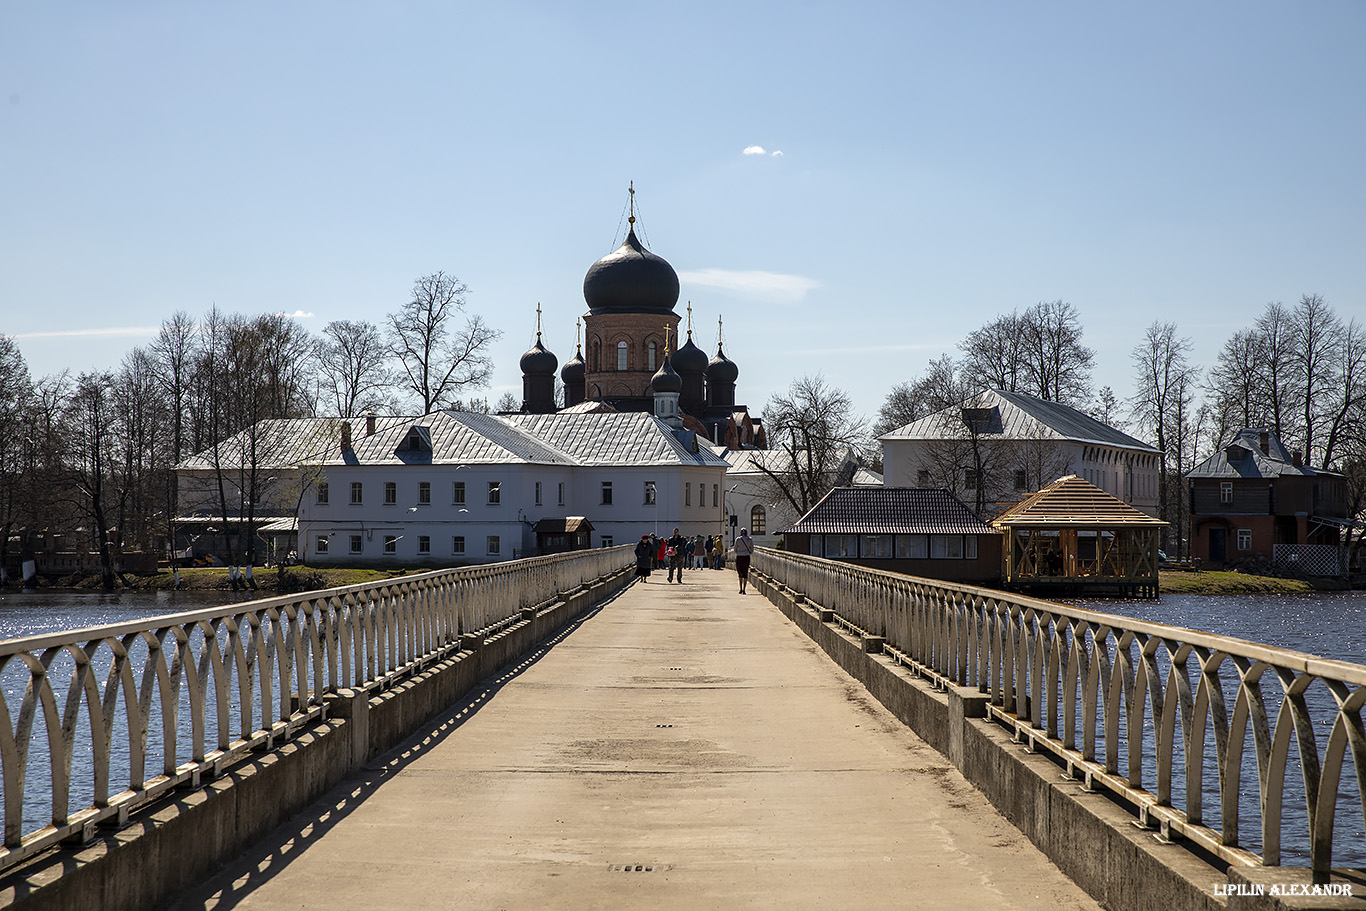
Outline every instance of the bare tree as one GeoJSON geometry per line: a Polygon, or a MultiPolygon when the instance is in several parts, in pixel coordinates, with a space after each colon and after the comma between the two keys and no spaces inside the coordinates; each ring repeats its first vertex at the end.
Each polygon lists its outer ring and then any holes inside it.
{"type": "Polygon", "coordinates": [[[32,384],[27,365],[19,349],[10,336],[0,334],[0,586],[8,581],[6,569],[10,536],[20,518],[24,475],[25,427],[24,416],[29,407],[32,393],[32,384]]]}
{"type": "Polygon", "coordinates": [[[1015,312],[1001,316],[970,334],[959,346],[964,353],[959,379],[970,389],[994,388],[1002,391],[1028,393],[1047,400],[1079,407],[1091,400],[1090,381],[1095,352],[1081,343],[1083,331],[1077,309],[1070,303],[1056,300],[1038,303],[1023,313],[1015,312]]]}
{"type": "Polygon", "coordinates": [[[1106,384],[1098,391],[1092,404],[1087,412],[1091,417],[1108,425],[1122,430],[1124,423],[1122,416],[1122,405],[1112,388],[1106,384]]]}
{"type": "Polygon", "coordinates": [[[91,524],[92,543],[99,552],[102,584],[105,589],[114,588],[114,564],[110,544],[110,507],[117,509],[122,499],[120,485],[114,478],[118,462],[115,450],[115,408],[113,400],[114,377],[109,372],[87,372],[78,376],[65,416],[65,435],[68,441],[68,489],[77,509],[91,524]]]}
{"type": "Polygon", "coordinates": [[[1341,341],[1336,356],[1335,371],[1337,380],[1327,404],[1325,440],[1321,464],[1330,468],[1344,458],[1349,459],[1366,455],[1366,330],[1353,319],[1342,328],[1341,341]]]}
{"type": "Polygon", "coordinates": [[[1238,330],[1226,341],[1209,373],[1205,395],[1214,407],[1217,427],[1213,434],[1221,441],[1231,438],[1238,430],[1270,424],[1262,417],[1259,376],[1259,364],[1261,345],[1259,335],[1253,330],[1238,330]]]}
{"type": "Polygon", "coordinates": [[[1131,356],[1135,369],[1135,391],[1131,401],[1132,415],[1141,432],[1151,433],[1159,451],[1159,518],[1170,522],[1169,514],[1175,502],[1185,502],[1180,495],[1182,455],[1188,438],[1198,370],[1186,360],[1192,344],[1188,338],[1178,337],[1175,324],[1154,322],[1146,330],[1143,341],[1133,349],[1131,356]]]}
{"type": "Polygon", "coordinates": [[[957,366],[950,355],[945,354],[929,364],[924,374],[912,380],[895,385],[884,401],[871,435],[878,437],[962,401],[966,396],[966,392],[959,380],[957,366]]]}
{"type": "Polygon", "coordinates": [[[1340,321],[1321,296],[1305,294],[1292,312],[1293,343],[1290,354],[1290,363],[1296,389],[1302,432],[1303,453],[1306,460],[1314,459],[1316,436],[1326,418],[1326,412],[1338,380],[1335,355],[1341,349],[1344,331],[1340,321]]]}
{"type": "Polygon", "coordinates": [[[322,396],[329,410],[340,418],[352,418],[369,411],[393,410],[391,390],[393,381],[387,368],[389,352],[378,327],[366,321],[334,321],[324,327],[318,359],[322,396]]]}
{"type": "Polygon", "coordinates": [[[1026,317],[1014,312],[1002,315],[971,333],[958,345],[964,354],[960,367],[960,376],[963,383],[975,390],[989,388],[1010,392],[1026,392],[1028,383],[1027,350],[1026,344],[1029,334],[1026,317]]]}
{"type": "Polygon", "coordinates": [[[1289,425],[1294,409],[1292,349],[1295,343],[1294,322],[1290,313],[1280,302],[1268,304],[1254,326],[1258,341],[1256,368],[1258,384],[1262,400],[1261,413],[1281,439],[1288,439],[1293,428],[1289,425]]]}
{"type": "Polygon", "coordinates": [[[837,473],[847,450],[861,451],[867,443],[867,421],[855,411],[852,399],[846,391],[827,384],[823,376],[818,374],[793,380],[786,392],[771,399],[764,411],[770,450],[781,450],[787,457],[775,464],[757,463],[766,476],[772,500],[787,502],[799,517],[804,514],[841,480],[837,473]]]}
{"type": "Polygon", "coordinates": [[[468,389],[484,386],[492,370],[488,349],[502,334],[488,326],[479,314],[467,315],[464,325],[457,327],[455,321],[465,308],[468,287],[456,278],[439,271],[419,278],[412,288],[410,300],[388,318],[390,349],[399,360],[407,387],[418,397],[423,414],[446,405],[468,389]]]}

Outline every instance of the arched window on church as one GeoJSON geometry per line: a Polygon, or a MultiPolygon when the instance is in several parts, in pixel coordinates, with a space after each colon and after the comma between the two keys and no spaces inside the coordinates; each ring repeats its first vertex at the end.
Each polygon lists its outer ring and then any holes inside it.
{"type": "Polygon", "coordinates": [[[657,343],[653,340],[648,343],[648,366],[649,370],[653,371],[657,369],[657,343]]]}
{"type": "Polygon", "coordinates": [[[627,342],[623,340],[617,343],[617,365],[616,370],[623,371],[627,370],[627,361],[628,347],[627,342]]]}
{"type": "Polygon", "coordinates": [[[601,340],[595,340],[592,345],[591,360],[591,368],[594,372],[601,370],[601,340]]]}
{"type": "Polygon", "coordinates": [[[751,535],[762,535],[766,533],[766,513],[763,506],[756,504],[751,508],[750,523],[750,531],[751,535]]]}

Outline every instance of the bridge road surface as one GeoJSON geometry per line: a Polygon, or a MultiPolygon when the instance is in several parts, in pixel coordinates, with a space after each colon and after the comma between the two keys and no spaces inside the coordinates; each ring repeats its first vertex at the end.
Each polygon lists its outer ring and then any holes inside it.
{"type": "Polygon", "coordinates": [[[994,810],[946,760],[898,722],[758,593],[738,594],[734,571],[697,570],[670,586],[661,571],[627,589],[535,656],[477,690],[397,751],[379,759],[176,904],[174,908],[309,909],[649,909],[1070,909],[1099,907],[994,810]]]}

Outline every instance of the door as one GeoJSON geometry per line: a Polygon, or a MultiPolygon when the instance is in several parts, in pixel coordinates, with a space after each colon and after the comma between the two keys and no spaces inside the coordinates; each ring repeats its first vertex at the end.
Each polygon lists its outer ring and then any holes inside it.
{"type": "Polygon", "coordinates": [[[1209,560],[1212,563],[1223,563],[1226,559],[1226,529],[1220,528],[1209,528],[1208,548],[1209,560]]]}

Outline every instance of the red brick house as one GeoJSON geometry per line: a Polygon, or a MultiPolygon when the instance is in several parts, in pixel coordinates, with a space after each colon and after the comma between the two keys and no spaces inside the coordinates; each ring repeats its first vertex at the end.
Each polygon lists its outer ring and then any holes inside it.
{"type": "Polygon", "coordinates": [[[1248,428],[1186,475],[1189,490],[1193,556],[1205,563],[1218,566],[1258,555],[1278,564],[1298,563],[1310,574],[1333,574],[1342,571],[1331,562],[1341,557],[1331,551],[1340,544],[1340,529],[1348,517],[1346,479],[1340,474],[1304,464],[1300,451],[1288,451],[1274,432],[1248,428]]]}

